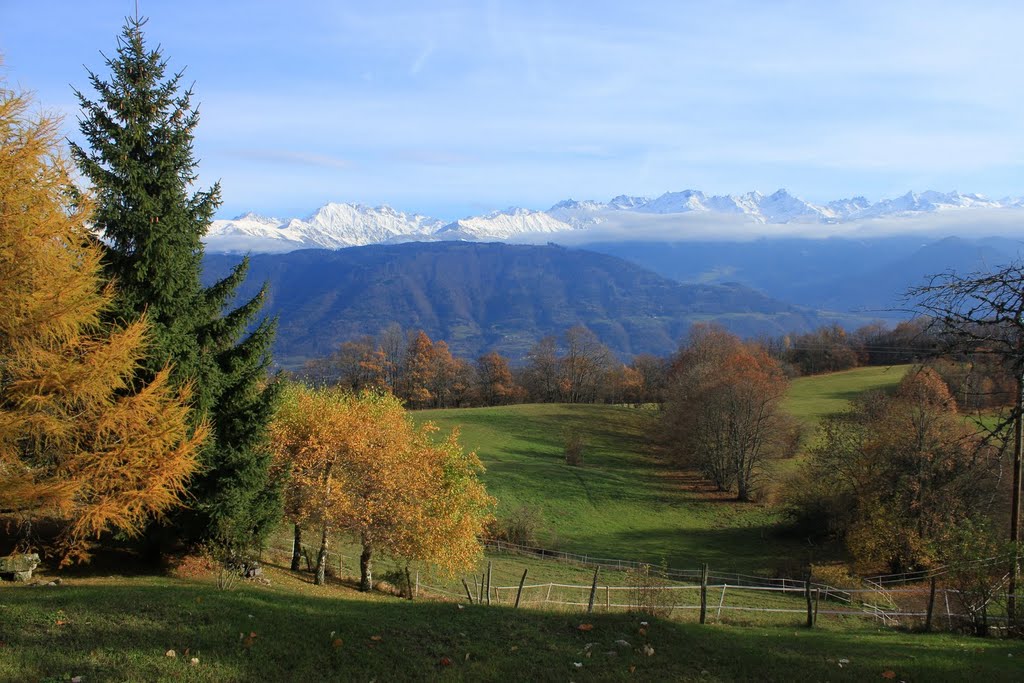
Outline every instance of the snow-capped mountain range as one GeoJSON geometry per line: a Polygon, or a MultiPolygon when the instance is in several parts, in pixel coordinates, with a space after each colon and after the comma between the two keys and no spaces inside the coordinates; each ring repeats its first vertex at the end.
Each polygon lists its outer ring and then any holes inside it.
{"type": "Polygon", "coordinates": [[[606,202],[565,200],[542,212],[518,207],[449,222],[417,214],[407,214],[385,206],[373,208],[358,204],[328,203],[307,217],[282,220],[248,213],[233,219],[213,221],[205,239],[208,252],[284,252],[306,248],[340,248],[386,243],[451,240],[498,241],[551,238],[555,234],[573,232],[578,237],[589,231],[597,237],[604,225],[643,227],[656,221],[666,240],[686,238],[685,231],[703,217],[725,216],[741,223],[757,224],[823,226],[820,236],[830,235],[828,226],[887,218],[905,218],[986,209],[1020,210],[1024,215],[1024,197],[993,200],[980,195],[926,191],[871,203],[863,197],[838,200],[819,205],[807,202],[783,190],[767,195],[752,191],[741,195],[710,196],[698,190],[683,190],[652,198],[620,195],[606,202]],[[673,227],[671,217],[687,218],[673,227]]]}

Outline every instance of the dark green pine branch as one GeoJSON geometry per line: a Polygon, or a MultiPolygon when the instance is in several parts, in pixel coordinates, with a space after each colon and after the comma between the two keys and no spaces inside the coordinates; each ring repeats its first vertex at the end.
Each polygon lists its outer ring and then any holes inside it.
{"type": "Polygon", "coordinates": [[[127,321],[145,313],[152,324],[152,350],[139,379],[150,377],[167,363],[172,363],[174,380],[194,382],[194,415],[211,421],[212,435],[203,452],[203,471],[191,483],[192,509],[172,519],[171,535],[189,543],[218,537],[238,545],[265,534],[275,520],[280,500],[275,486],[268,480],[269,456],[266,431],[277,395],[277,385],[266,377],[276,323],[264,320],[248,333],[262,308],[263,293],[232,310],[227,310],[246,274],[244,263],[227,278],[205,290],[200,283],[204,236],[220,203],[219,183],[208,189],[192,189],[199,174],[192,141],[200,119],[191,88],[182,91],[183,72],[168,75],[168,64],[159,50],[146,48],[141,21],[129,18],[118,40],[116,55],[105,59],[108,76],[88,74],[95,100],[75,91],[82,110],[80,125],[86,145],[72,144],[72,156],[94,187],[98,205],[93,221],[107,243],[104,268],[119,290],[113,318],[127,321]]]}

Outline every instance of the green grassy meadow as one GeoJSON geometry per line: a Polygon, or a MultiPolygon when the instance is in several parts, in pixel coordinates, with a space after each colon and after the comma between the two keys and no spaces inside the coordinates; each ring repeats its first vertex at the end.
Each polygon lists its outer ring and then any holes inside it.
{"type": "Polygon", "coordinates": [[[815,425],[822,417],[841,412],[849,405],[849,401],[858,395],[868,391],[893,389],[912,366],[906,365],[866,367],[828,374],[798,378],[792,381],[783,406],[789,413],[809,426],[815,425]]]}
{"type": "MultiPolygon", "coordinates": [[[[547,524],[544,545],[600,557],[642,560],[682,568],[696,567],[703,562],[722,569],[774,574],[779,568],[795,570],[812,556],[799,540],[780,537],[776,532],[778,511],[765,504],[739,504],[711,489],[692,474],[678,471],[656,456],[650,438],[657,426],[657,410],[603,405],[533,404],[498,407],[415,412],[416,420],[431,420],[444,430],[459,427],[463,446],[476,451],[487,469],[484,480],[491,494],[499,500],[497,516],[507,516],[522,505],[540,511],[547,524]],[[572,429],[584,435],[587,442],[584,467],[567,466],[564,459],[564,434],[572,429]]],[[[892,388],[902,377],[908,366],[866,368],[794,380],[784,407],[811,429],[822,416],[844,410],[851,398],[867,390],[892,388]]],[[[815,561],[832,557],[828,549],[813,549],[815,561]]],[[[796,463],[784,462],[776,469],[781,473],[796,463]]]]}
{"type": "Polygon", "coordinates": [[[599,557],[642,560],[682,568],[695,567],[706,561],[714,566],[755,571],[769,571],[799,551],[799,545],[773,538],[774,512],[761,505],[736,505],[723,496],[707,491],[702,483],[668,466],[652,452],[648,437],[656,427],[657,411],[617,406],[554,404],[417,412],[416,419],[433,421],[443,429],[460,428],[463,446],[476,451],[488,469],[483,477],[489,491],[499,501],[497,517],[507,516],[523,505],[540,511],[547,524],[543,545],[599,557]],[[566,429],[579,429],[586,437],[585,465],[571,468],[564,461],[562,433],[566,429]]]}
{"type": "Polygon", "coordinates": [[[307,577],[270,567],[271,586],[243,584],[230,591],[217,590],[212,580],[182,580],[160,577],[71,578],[58,587],[0,586],[0,681],[83,681],[398,681],[591,681],[745,681],[829,681],[902,680],[906,681],[1019,680],[1024,647],[1020,641],[985,640],[949,635],[924,635],[867,627],[825,627],[807,631],[796,623],[745,627],[686,624],[632,614],[567,614],[501,607],[459,606],[452,602],[411,602],[381,595],[365,596],[344,585],[311,586],[307,577]]]}

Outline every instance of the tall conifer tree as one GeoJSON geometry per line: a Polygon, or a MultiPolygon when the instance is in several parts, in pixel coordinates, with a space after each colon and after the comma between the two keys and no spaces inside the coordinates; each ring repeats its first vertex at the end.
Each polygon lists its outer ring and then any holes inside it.
{"type": "Polygon", "coordinates": [[[265,318],[249,331],[260,311],[265,291],[231,311],[227,310],[248,269],[246,259],[226,278],[205,289],[200,283],[204,235],[220,200],[219,183],[207,190],[194,190],[198,166],[193,154],[193,136],[200,116],[191,103],[192,91],[181,87],[182,72],[165,77],[167,63],[159,49],[147,49],[142,30],[145,20],[128,18],[119,38],[116,56],[105,61],[110,73],[109,81],[91,72],[88,76],[97,96],[95,101],[76,91],[82,110],[80,127],[89,149],[72,144],[72,153],[82,172],[93,184],[97,199],[95,226],[102,230],[108,247],[104,264],[107,275],[116,281],[119,295],[113,315],[130,320],[145,312],[154,332],[153,350],[139,380],[145,381],[166,364],[173,363],[175,382],[195,382],[195,420],[209,419],[213,432],[201,456],[202,471],[189,490],[193,500],[188,513],[173,522],[184,541],[219,539],[235,544],[265,534],[278,518],[281,497],[267,475],[271,459],[266,433],[278,387],[266,378],[275,323],[265,318]]]}

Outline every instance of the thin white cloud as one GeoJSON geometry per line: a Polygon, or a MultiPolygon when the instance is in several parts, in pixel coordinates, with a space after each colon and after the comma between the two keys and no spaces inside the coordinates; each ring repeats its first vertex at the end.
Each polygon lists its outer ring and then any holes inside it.
{"type": "Polygon", "coordinates": [[[605,214],[605,222],[592,227],[559,233],[521,236],[515,241],[538,244],[553,242],[569,245],[608,241],[663,241],[676,242],[699,241],[749,241],[766,237],[818,239],[837,238],[862,239],[915,234],[925,237],[959,236],[976,238],[987,237],[1024,238],[1024,212],[1020,209],[977,209],[953,210],[907,216],[859,220],[834,224],[804,223],[769,224],[757,223],[743,216],[716,214],[648,214],[624,211],[605,214]]]}
{"type": "Polygon", "coordinates": [[[436,49],[436,42],[432,37],[426,43],[422,51],[418,54],[410,67],[409,72],[410,76],[417,76],[423,69],[427,62],[434,53],[436,49]]]}

